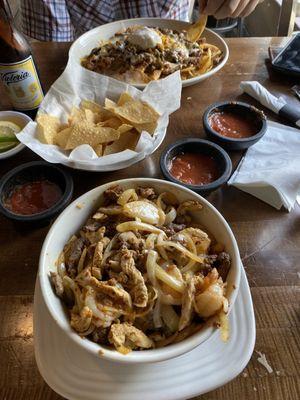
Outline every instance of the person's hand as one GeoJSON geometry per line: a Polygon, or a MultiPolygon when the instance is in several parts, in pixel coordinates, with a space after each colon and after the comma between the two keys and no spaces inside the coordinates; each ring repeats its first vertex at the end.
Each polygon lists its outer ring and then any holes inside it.
{"type": "Polygon", "coordinates": [[[200,0],[200,11],[202,14],[211,15],[218,19],[222,19],[230,17],[232,18],[241,17],[245,17],[252,13],[256,7],[262,0],[205,0],[200,0]]]}

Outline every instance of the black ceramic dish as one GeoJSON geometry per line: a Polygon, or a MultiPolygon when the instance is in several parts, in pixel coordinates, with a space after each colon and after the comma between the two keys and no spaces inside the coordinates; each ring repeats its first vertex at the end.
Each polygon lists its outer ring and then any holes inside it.
{"type": "Polygon", "coordinates": [[[226,151],[216,144],[208,141],[196,138],[189,138],[180,140],[174,143],[165,149],[161,155],[160,160],[160,167],[164,177],[168,180],[186,187],[204,196],[209,194],[223,185],[229,179],[232,169],[232,164],[230,158],[226,152],[226,151]],[[177,155],[186,152],[198,153],[208,155],[214,158],[219,168],[219,178],[212,183],[201,185],[193,185],[182,182],[171,175],[169,171],[169,166],[172,159],[177,155]]]}
{"type": "Polygon", "coordinates": [[[0,181],[0,212],[8,218],[18,222],[27,223],[45,222],[48,221],[64,209],[71,200],[73,192],[73,181],[71,176],[63,169],[43,161],[36,161],[24,164],[23,164],[15,168],[2,177],[0,181]],[[9,196],[15,186],[28,182],[35,181],[42,179],[46,179],[58,185],[62,192],[61,198],[51,207],[43,212],[31,215],[22,215],[16,214],[9,210],[5,206],[5,201],[9,196]]]}
{"type": "Polygon", "coordinates": [[[205,112],[203,116],[203,125],[208,138],[212,140],[224,148],[228,150],[241,150],[246,149],[251,146],[255,143],[262,138],[266,131],[267,126],[266,119],[262,111],[261,111],[249,104],[240,102],[236,102],[226,102],[216,103],[210,106],[205,112]],[[246,118],[250,119],[257,128],[257,133],[252,136],[245,138],[236,138],[226,137],[213,130],[210,124],[210,118],[215,112],[219,112],[228,111],[236,113],[242,115],[246,118]]]}

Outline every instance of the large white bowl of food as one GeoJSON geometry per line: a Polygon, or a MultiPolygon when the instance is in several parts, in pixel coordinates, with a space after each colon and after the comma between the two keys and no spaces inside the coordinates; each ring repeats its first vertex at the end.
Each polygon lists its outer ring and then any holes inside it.
{"type": "Polygon", "coordinates": [[[228,327],[228,315],[236,299],[240,278],[240,261],[237,243],[229,226],[220,213],[206,200],[192,191],[171,182],[147,178],[134,178],[108,183],[89,191],[69,205],[52,226],[46,238],[41,252],[38,276],[43,297],[50,313],[61,329],[82,348],[98,357],[122,363],[142,363],[162,361],[184,354],[201,344],[205,347],[205,341],[215,333],[219,332],[221,340],[227,340],[230,331],[228,327]]]}
{"type": "Polygon", "coordinates": [[[181,72],[183,86],[193,85],[210,77],[222,68],[228,60],[229,51],[225,42],[220,36],[209,29],[205,29],[201,37],[194,41],[187,40],[187,29],[191,26],[187,22],[169,19],[151,18],[134,19],[118,21],[97,27],[79,37],[70,48],[69,55],[70,60],[80,64],[92,73],[99,73],[113,77],[141,88],[151,81],[163,78],[178,70],[181,72]]]}

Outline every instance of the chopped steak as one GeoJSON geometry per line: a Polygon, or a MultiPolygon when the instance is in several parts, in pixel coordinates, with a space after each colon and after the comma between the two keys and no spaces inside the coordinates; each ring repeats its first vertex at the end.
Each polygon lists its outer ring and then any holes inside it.
{"type": "Polygon", "coordinates": [[[139,187],[137,190],[138,195],[144,198],[151,200],[155,198],[156,196],[154,189],[150,187],[142,188],[144,187],[139,187]]]}
{"type": "Polygon", "coordinates": [[[116,186],[112,186],[105,191],[104,193],[104,197],[107,203],[115,203],[123,192],[123,189],[118,185],[114,185],[116,186]]]}
{"type": "Polygon", "coordinates": [[[65,252],[65,257],[66,267],[68,272],[71,277],[75,277],[77,274],[77,265],[84,247],[84,239],[80,237],[72,241],[69,247],[68,251],[65,252]]]}
{"type": "Polygon", "coordinates": [[[171,223],[167,225],[166,225],[161,228],[167,235],[168,236],[172,236],[176,233],[186,228],[186,225],[184,224],[179,224],[171,223]]]}
{"type": "Polygon", "coordinates": [[[213,266],[217,268],[219,274],[222,278],[224,282],[225,281],[227,277],[231,264],[230,256],[229,254],[225,252],[220,252],[222,253],[218,254],[217,259],[213,265],[213,266]]]}

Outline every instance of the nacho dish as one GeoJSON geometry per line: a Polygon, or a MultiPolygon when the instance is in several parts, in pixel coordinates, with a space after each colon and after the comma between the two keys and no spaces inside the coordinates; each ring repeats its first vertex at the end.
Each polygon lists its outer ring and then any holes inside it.
{"type": "Polygon", "coordinates": [[[193,215],[201,213],[203,207],[199,202],[192,200],[179,203],[175,195],[169,192],[158,193],[151,187],[130,188],[125,190],[115,185],[106,190],[100,200],[102,205],[94,212],[78,232],[69,239],[57,261],[56,272],[51,272],[51,279],[57,295],[62,299],[68,312],[71,326],[79,335],[99,344],[126,354],[132,350],[153,349],[181,341],[210,324],[221,328],[221,336],[225,341],[228,337],[228,301],[226,297],[226,278],[231,265],[230,256],[224,250],[224,246],[218,242],[199,225],[195,221],[193,215]]]}
{"type": "Polygon", "coordinates": [[[97,155],[99,157],[120,152],[127,149],[135,150],[137,144],[140,137],[141,132],[146,131],[153,136],[157,127],[159,115],[149,104],[133,98],[129,93],[123,92],[116,103],[106,97],[104,106],[90,100],[82,100],[79,107],[73,107],[70,113],[67,117],[67,123],[63,123],[55,116],[47,114],[38,114],[36,119],[37,125],[37,137],[43,144],[58,145],[61,149],[70,151],[81,145],[86,144],[91,146],[97,155]]]}
{"type": "Polygon", "coordinates": [[[165,77],[180,69],[182,79],[185,80],[206,73],[219,64],[223,56],[221,50],[215,46],[207,43],[204,38],[192,35],[188,35],[187,31],[178,32],[170,29],[152,28],[137,26],[130,26],[126,30],[116,33],[110,40],[101,42],[99,46],[93,49],[90,54],[81,60],[81,65],[89,70],[103,74],[130,83],[146,83],[165,77]]]}

